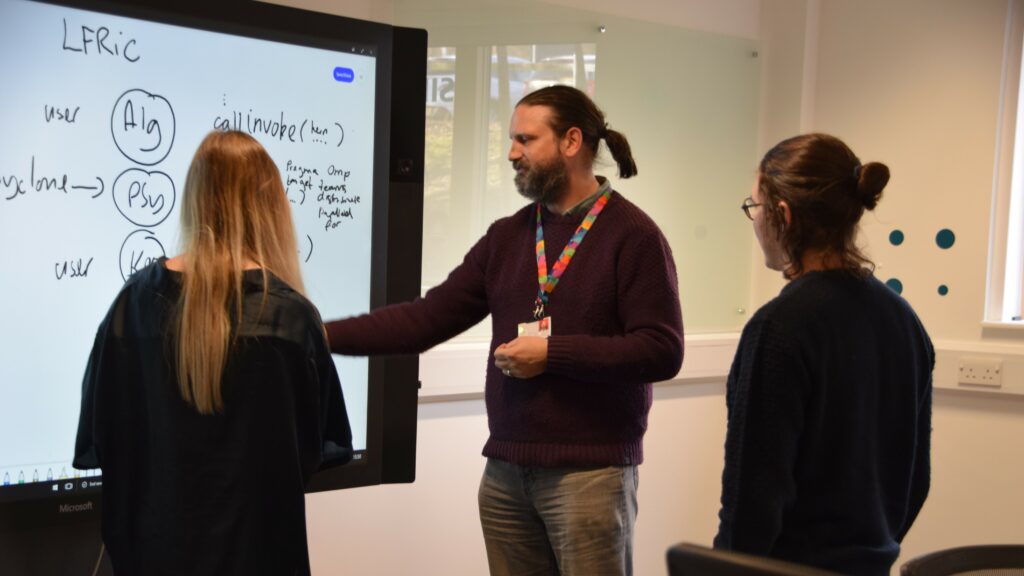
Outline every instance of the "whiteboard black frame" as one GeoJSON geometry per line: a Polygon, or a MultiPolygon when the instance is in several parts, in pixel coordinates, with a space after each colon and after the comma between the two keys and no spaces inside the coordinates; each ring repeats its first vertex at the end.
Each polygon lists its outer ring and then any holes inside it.
{"type": "MultiPolygon", "coordinates": [[[[423,169],[426,69],[426,32],[254,1],[240,0],[197,1],[189,0],[29,0],[37,2],[234,35],[331,50],[350,45],[374,47],[377,68],[370,300],[371,309],[416,298],[420,291],[423,196],[423,169]]],[[[368,370],[367,444],[363,459],[316,474],[307,487],[307,493],[389,483],[414,482],[418,388],[418,355],[370,358],[368,370]]],[[[0,532],[32,530],[71,523],[99,521],[101,489],[80,490],[70,495],[34,495],[19,499],[0,501],[0,532]],[[73,506],[75,513],[61,512],[73,506]]]]}

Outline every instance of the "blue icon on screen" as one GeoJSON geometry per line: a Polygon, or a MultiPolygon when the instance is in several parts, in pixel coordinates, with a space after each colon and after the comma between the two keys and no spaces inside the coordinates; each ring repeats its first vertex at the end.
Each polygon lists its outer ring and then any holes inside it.
{"type": "Polygon", "coordinates": [[[354,80],[354,72],[352,69],[343,67],[335,67],[333,73],[335,81],[350,83],[354,80]]]}

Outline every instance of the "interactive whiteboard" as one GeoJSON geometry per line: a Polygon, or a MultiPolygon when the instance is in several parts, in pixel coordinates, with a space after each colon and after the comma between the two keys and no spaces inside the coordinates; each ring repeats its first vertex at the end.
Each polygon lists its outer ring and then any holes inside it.
{"type": "MultiPolygon", "coordinates": [[[[347,316],[370,310],[375,131],[378,46],[353,44],[330,50],[19,0],[4,0],[0,10],[0,124],[5,128],[0,143],[0,351],[0,501],[11,487],[32,484],[56,492],[86,488],[93,472],[81,473],[71,468],[83,372],[97,327],[127,276],[159,257],[179,253],[178,214],[186,170],[199,141],[211,130],[238,129],[252,134],[266,147],[281,171],[293,209],[307,294],[326,319],[347,316]]],[[[368,360],[336,357],[357,451],[367,448],[368,360]]]]}

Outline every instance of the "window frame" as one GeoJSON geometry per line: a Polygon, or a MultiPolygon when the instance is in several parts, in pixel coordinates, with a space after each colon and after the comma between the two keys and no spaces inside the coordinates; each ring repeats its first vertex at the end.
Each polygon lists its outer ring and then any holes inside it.
{"type": "Polygon", "coordinates": [[[1024,78],[1021,68],[1024,60],[1024,0],[1008,0],[996,141],[988,258],[987,290],[983,325],[997,327],[1024,326],[1020,319],[1024,308],[1024,118],[1019,118],[1018,113],[1024,113],[1024,87],[1020,84],[1024,78]]]}

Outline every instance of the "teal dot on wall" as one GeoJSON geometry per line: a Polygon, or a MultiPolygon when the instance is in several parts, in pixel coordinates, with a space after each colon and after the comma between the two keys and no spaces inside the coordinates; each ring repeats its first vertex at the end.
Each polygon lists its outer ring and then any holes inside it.
{"type": "Polygon", "coordinates": [[[942,296],[944,296],[948,294],[949,290],[949,288],[945,285],[940,285],[938,288],[938,294],[942,296]]]}
{"type": "Polygon", "coordinates": [[[936,236],[936,244],[942,249],[949,249],[955,242],[955,234],[949,229],[941,229],[936,236]]]}
{"type": "Polygon", "coordinates": [[[903,284],[898,278],[892,278],[886,281],[886,285],[891,289],[898,294],[901,294],[903,289],[903,284]]]}
{"type": "Polygon", "coordinates": [[[894,246],[898,246],[902,244],[905,238],[902,231],[897,229],[892,231],[889,236],[890,243],[894,246]]]}

